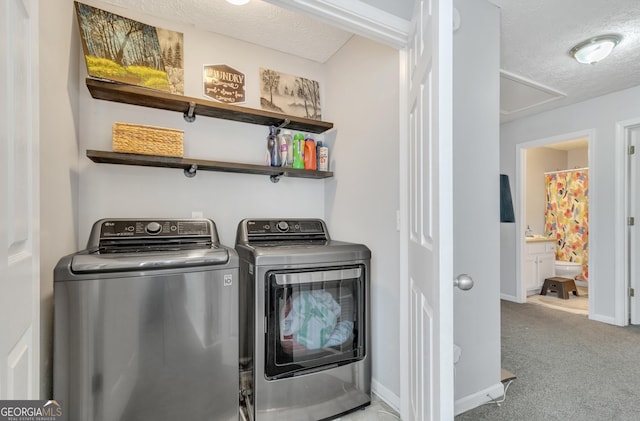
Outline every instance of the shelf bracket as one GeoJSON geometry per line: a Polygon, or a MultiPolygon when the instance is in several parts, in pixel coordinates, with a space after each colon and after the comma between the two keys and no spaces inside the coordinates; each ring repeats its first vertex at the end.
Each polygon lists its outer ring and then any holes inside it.
{"type": "Polygon", "coordinates": [[[277,183],[280,181],[280,177],[284,175],[284,173],[280,173],[278,174],[274,174],[270,175],[270,179],[272,183],[277,183]]]}
{"type": "Polygon", "coordinates": [[[290,120],[288,119],[284,119],[284,121],[278,126],[275,128],[279,129],[283,128],[290,124],[290,120]]]}
{"type": "Polygon", "coordinates": [[[183,170],[186,177],[191,178],[195,177],[197,172],[198,166],[197,164],[190,164],[192,165],[188,168],[186,168],[183,170]]]}
{"type": "Polygon", "coordinates": [[[189,103],[189,108],[187,112],[183,113],[183,117],[185,121],[190,122],[190,123],[195,121],[196,117],[195,113],[195,109],[196,105],[194,101],[189,103]]]}

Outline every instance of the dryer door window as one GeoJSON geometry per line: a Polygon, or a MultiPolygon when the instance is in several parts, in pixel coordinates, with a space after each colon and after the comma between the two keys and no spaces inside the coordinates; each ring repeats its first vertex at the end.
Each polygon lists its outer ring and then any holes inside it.
{"type": "Polygon", "coordinates": [[[361,266],[348,266],[320,270],[298,271],[272,271],[267,274],[268,280],[266,314],[267,321],[265,367],[267,380],[287,377],[324,367],[338,366],[364,358],[364,319],[364,290],[365,268],[361,266]]]}

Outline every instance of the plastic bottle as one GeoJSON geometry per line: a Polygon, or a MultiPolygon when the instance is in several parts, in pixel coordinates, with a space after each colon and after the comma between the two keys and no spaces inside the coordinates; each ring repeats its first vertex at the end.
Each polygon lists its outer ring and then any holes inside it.
{"type": "Polygon", "coordinates": [[[532,237],[534,236],[533,231],[528,224],[527,227],[525,231],[525,236],[528,237],[532,237]]]}
{"type": "Polygon", "coordinates": [[[304,168],[308,170],[316,170],[317,166],[316,157],[316,147],[315,142],[312,138],[305,139],[304,160],[304,168]]]}
{"type": "Polygon", "coordinates": [[[322,142],[318,142],[317,155],[318,165],[317,169],[320,171],[329,171],[329,164],[328,147],[324,146],[322,142]]]}
{"type": "Polygon", "coordinates": [[[316,169],[320,170],[319,169],[320,159],[320,148],[322,147],[323,143],[323,141],[319,140],[316,143],[316,169]]]}
{"type": "Polygon", "coordinates": [[[268,146],[270,161],[270,165],[276,167],[280,167],[282,164],[280,152],[280,148],[278,144],[277,128],[274,126],[270,126],[270,132],[268,138],[268,146]]]}
{"type": "Polygon", "coordinates": [[[299,133],[294,135],[293,142],[293,162],[292,164],[293,168],[304,169],[304,135],[299,133]]]}
{"type": "Polygon", "coordinates": [[[288,150],[288,145],[286,141],[281,137],[280,138],[280,143],[279,141],[280,147],[281,166],[287,166],[288,150]]]}
{"type": "Polygon", "coordinates": [[[292,167],[293,162],[293,139],[290,131],[286,130],[281,131],[281,148],[282,166],[292,167]],[[284,157],[284,152],[286,152],[286,160],[284,157]]]}

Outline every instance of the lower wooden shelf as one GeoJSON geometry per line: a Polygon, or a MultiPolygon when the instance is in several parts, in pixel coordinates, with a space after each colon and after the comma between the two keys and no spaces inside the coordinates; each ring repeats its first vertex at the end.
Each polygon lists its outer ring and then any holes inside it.
{"type": "Polygon", "coordinates": [[[93,162],[101,163],[140,166],[161,167],[183,169],[186,176],[193,177],[198,170],[240,173],[250,174],[267,175],[271,176],[271,181],[277,182],[280,176],[291,177],[319,179],[332,177],[333,173],[329,171],[317,171],[291,168],[287,167],[275,167],[260,165],[195,159],[134,154],[93,150],[87,150],[86,154],[93,162]]]}

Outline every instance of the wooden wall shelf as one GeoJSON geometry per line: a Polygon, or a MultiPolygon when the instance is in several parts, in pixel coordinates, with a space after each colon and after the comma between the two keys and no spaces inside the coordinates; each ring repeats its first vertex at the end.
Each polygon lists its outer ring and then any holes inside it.
{"type": "Polygon", "coordinates": [[[321,133],[333,128],[333,123],[281,114],[262,110],[214,102],[203,99],[172,94],[147,88],[87,77],[86,84],[93,98],[110,101],[142,106],[159,109],[181,112],[187,121],[193,121],[197,115],[268,126],[281,126],[293,130],[314,133],[321,133]]]}
{"type": "Polygon", "coordinates": [[[228,172],[250,174],[269,175],[272,182],[277,182],[281,176],[290,177],[320,179],[332,177],[333,173],[329,171],[316,171],[283,167],[275,167],[259,165],[239,163],[182,158],[145,155],[111,152],[107,151],[87,150],[86,155],[95,163],[117,164],[139,166],[161,167],[183,169],[186,176],[193,177],[198,170],[228,172]]]}

